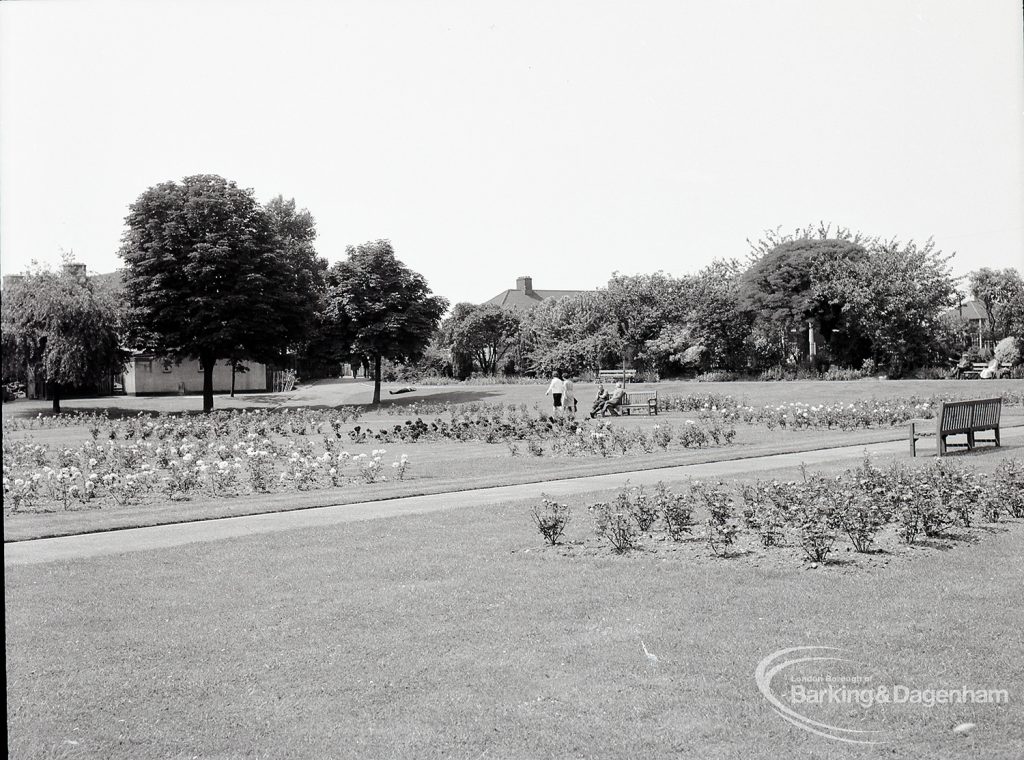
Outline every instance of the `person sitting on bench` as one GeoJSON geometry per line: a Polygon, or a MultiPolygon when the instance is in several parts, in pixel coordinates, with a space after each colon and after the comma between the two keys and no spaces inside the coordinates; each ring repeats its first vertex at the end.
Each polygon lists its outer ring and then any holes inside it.
{"type": "Polygon", "coordinates": [[[593,418],[595,414],[602,410],[605,404],[609,400],[609,395],[602,382],[599,381],[597,392],[590,415],[593,418]]]}
{"type": "Polygon", "coordinates": [[[624,403],[626,395],[621,382],[617,382],[615,389],[600,410],[602,418],[609,412],[614,416],[619,416],[618,408],[624,403]]]}

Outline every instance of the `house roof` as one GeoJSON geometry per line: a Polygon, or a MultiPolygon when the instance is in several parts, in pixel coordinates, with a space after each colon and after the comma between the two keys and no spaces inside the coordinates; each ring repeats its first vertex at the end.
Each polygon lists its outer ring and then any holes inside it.
{"type": "Polygon", "coordinates": [[[485,301],[483,305],[496,305],[500,307],[510,308],[531,309],[535,307],[544,300],[555,300],[565,297],[587,292],[578,290],[534,290],[532,276],[523,276],[516,279],[516,288],[503,291],[489,300],[485,301]]]}
{"type": "Polygon", "coordinates": [[[942,316],[956,316],[968,321],[981,320],[987,320],[987,316],[985,308],[982,302],[974,300],[964,302],[961,306],[954,307],[946,311],[942,316]]]}
{"type": "Polygon", "coordinates": [[[532,290],[528,293],[521,290],[508,289],[502,292],[485,302],[484,306],[492,304],[504,307],[532,309],[543,300],[552,299],[557,299],[590,291],[570,290],[532,290]]]}

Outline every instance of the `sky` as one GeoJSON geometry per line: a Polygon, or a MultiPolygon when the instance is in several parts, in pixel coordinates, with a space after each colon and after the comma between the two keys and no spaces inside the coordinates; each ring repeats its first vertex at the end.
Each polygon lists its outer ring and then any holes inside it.
{"type": "Polygon", "coordinates": [[[690,274],[718,258],[743,258],[767,228],[788,231],[822,221],[885,238],[935,240],[959,276],[983,266],[1024,268],[1024,45],[1019,0],[678,0],[626,2],[547,0],[322,1],[184,0],[117,2],[18,0],[0,3],[0,271],[18,273],[34,259],[58,265],[62,249],[98,273],[115,270],[126,208],[149,186],[199,173],[220,174],[266,200],[283,193],[317,219],[319,253],[333,262],[344,258],[346,245],[389,238],[400,258],[452,302],[484,302],[528,274],[537,289],[592,289],[605,284],[612,272],[690,274]]]}

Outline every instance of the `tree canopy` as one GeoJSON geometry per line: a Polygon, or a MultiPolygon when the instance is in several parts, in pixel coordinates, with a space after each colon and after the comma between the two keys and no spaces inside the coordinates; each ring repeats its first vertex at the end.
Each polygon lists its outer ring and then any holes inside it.
{"type": "Polygon", "coordinates": [[[518,312],[492,304],[479,305],[460,303],[454,307],[450,316],[446,318],[440,329],[445,341],[454,354],[467,355],[475,361],[483,373],[493,375],[519,345],[521,318],[518,312]]]}
{"type": "Polygon", "coordinates": [[[1013,269],[994,270],[990,268],[982,268],[969,274],[969,288],[972,296],[984,305],[989,331],[989,338],[993,343],[1008,336],[1024,337],[1024,283],[1019,272],[1013,269]]]}
{"type": "Polygon", "coordinates": [[[341,342],[348,345],[352,353],[369,359],[374,371],[373,404],[380,403],[381,360],[385,358],[410,363],[418,359],[428,344],[448,305],[444,298],[432,294],[423,276],[411,270],[396,258],[390,241],[382,239],[346,248],[347,259],[336,263],[329,269],[326,299],[326,319],[338,333],[341,342]]]}
{"type": "Polygon", "coordinates": [[[306,335],[316,309],[325,263],[318,258],[312,245],[316,227],[307,211],[296,212],[294,202],[277,198],[265,209],[256,201],[253,192],[215,175],[196,175],[150,187],[130,207],[120,254],[125,261],[124,282],[129,311],[128,334],[132,346],[172,359],[198,358],[204,371],[204,411],[213,409],[213,366],[219,359],[272,362],[306,335]]]}
{"type": "Polygon", "coordinates": [[[2,333],[5,375],[13,371],[20,380],[30,372],[41,372],[50,390],[54,412],[59,412],[62,392],[64,388],[87,385],[102,386],[124,370],[127,353],[121,347],[119,336],[120,310],[116,295],[108,289],[97,287],[86,277],[66,270],[60,272],[40,271],[24,274],[20,280],[4,289],[2,301],[2,333]]]}

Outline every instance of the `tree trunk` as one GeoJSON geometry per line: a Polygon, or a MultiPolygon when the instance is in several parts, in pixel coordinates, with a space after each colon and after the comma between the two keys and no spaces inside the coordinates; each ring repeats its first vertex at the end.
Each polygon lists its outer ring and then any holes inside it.
{"type": "Polygon", "coordinates": [[[204,413],[210,413],[213,409],[213,372],[216,359],[209,356],[202,356],[201,360],[203,367],[204,378],[203,391],[203,409],[204,413]]]}
{"type": "Polygon", "coordinates": [[[237,369],[237,361],[232,361],[232,367],[231,386],[230,397],[234,399],[235,393],[235,381],[237,369]]]}
{"type": "Polygon", "coordinates": [[[379,354],[373,358],[374,366],[374,382],[373,405],[380,405],[381,378],[381,368],[382,360],[379,354]]]}
{"type": "Polygon", "coordinates": [[[61,411],[60,405],[61,391],[61,387],[60,383],[54,382],[51,384],[52,406],[52,412],[58,415],[61,411]]]}

